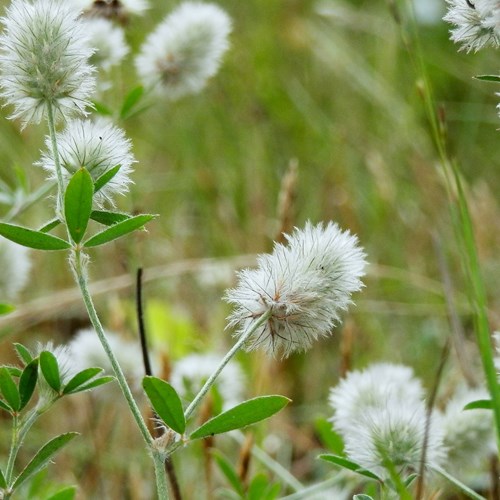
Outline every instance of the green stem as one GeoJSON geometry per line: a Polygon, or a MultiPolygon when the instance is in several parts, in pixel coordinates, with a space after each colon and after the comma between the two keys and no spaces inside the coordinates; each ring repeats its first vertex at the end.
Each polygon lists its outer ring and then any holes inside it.
{"type": "Polygon", "coordinates": [[[163,454],[155,450],[153,450],[152,454],[154,465],[158,498],[160,500],[167,500],[169,497],[167,480],[167,476],[165,468],[165,458],[163,454]]]}
{"type": "Polygon", "coordinates": [[[51,103],[47,103],[47,117],[49,132],[49,136],[51,141],[52,155],[53,155],[58,187],[56,216],[62,221],[64,220],[63,214],[64,206],[64,183],[57,143],[56,136],[55,123],[53,109],[51,103]]]}
{"type": "Polygon", "coordinates": [[[82,253],[81,249],[77,247],[74,251],[74,268],[76,280],[79,287],[91,322],[94,328],[110,362],[119,385],[130,409],[144,440],[150,448],[153,443],[153,439],[148,429],[130,389],[123,372],[112,350],[94,306],[90,293],[89,293],[87,280],[82,261],[82,253]]]}
{"type": "Polygon", "coordinates": [[[208,379],[202,388],[185,411],[185,418],[188,419],[215,382],[216,379],[223,369],[252,334],[260,327],[267,322],[272,313],[272,310],[268,310],[256,321],[252,325],[245,333],[241,335],[237,342],[225,356],[217,368],[208,379]]]}

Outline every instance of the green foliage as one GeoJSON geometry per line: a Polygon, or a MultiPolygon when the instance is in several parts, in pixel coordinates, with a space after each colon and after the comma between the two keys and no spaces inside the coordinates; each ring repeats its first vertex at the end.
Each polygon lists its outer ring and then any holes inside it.
{"type": "Polygon", "coordinates": [[[115,224],[126,220],[130,218],[131,216],[127,214],[118,212],[114,212],[99,210],[94,210],[89,217],[93,220],[104,225],[110,226],[115,224]]]}
{"type": "Polygon", "coordinates": [[[215,460],[219,468],[222,473],[226,478],[231,485],[235,492],[242,497],[244,496],[244,486],[240,479],[236,470],[232,463],[225,457],[223,453],[219,451],[214,449],[211,453],[215,460]]]}
{"type": "Polygon", "coordinates": [[[78,373],[69,380],[65,386],[63,390],[63,394],[69,394],[79,392],[80,387],[85,384],[95,377],[100,373],[104,371],[102,368],[95,367],[86,369],[78,373]]]}
{"type": "Polygon", "coordinates": [[[198,439],[222,433],[228,432],[235,429],[240,429],[270,417],[284,408],[291,400],[283,396],[274,395],[268,396],[260,396],[244,402],[214,417],[198,428],[190,435],[190,439],[198,439]]]}
{"type": "Polygon", "coordinates": [[[103,173],[95,182],[94,185],[94,193],[98,192],[98,191],[114,178],[122,166],[118,165],[103,173]]]}
{"type": "Polygon", "coordinates": [[[332,423],[323,418],[317,418],[315,421],[315,429],[320,438],[321,442],[332,452],[337,455],[343,455],[344,448],[344,444],[342,438],[333,428],[332,423]]]}
{"type": "Polygon", "coordinates": [[[57,360],[55,356],[51,352],[47,351],[41,352],[39,357],[40,363],[40,368],[45,379],[48,384],[55,392],[59,394],[61,390],[61,381],[60,372],[57,360]]]}
{"type": "Polygon", "coordinates": [[[37,231],[16,225],[4,223],[0,223],[0,235],[16,243],[30,248],[44,250],[65,250],[70,248],[71,246],[67,241],[52,235],[47,234],[41,231],[37,231]]]}
{"type": "Polygon", "coordinates": [[[23,363],[25,365],[33,361],[33,357],[28,349],[23,345],[19,343],[13,343],[14,347],[18,355],[18,356],[23,363]]]}
{"type": "Polygon", "coordinates": [[[142,384],[145,392],[149,399],[153,408],[161,420],[169,427],[178,433],[183,434],[186,427],[186,423],[181,401],[176,391],[168,382],[152,376],[148,376],[143,379],[142,384]]]}
{"type": "Polygon", "coordinates": [[[485,409],[489,409],[489,410],[493,409],[492,402],[491,400],[478,400],[469,403],[465,405],[464,410],[485,409]]]}
{"type": "Polygon", "coordinates": [[[135,114],[140,110],[134,110],[137,106],[144,94],[144,86],[140,85],[131,90],[125,97],[120,111],[120,119],[125,120],[135,114]]]}
{"type": "Polygon", "coordinates": [[[19,380],[19,391],[21,404],[20,405],[19,410],[22,410],[27,405],[31,398],[35,390],[38,377],[38,359],[34,359],[27,364],[23,371],[19,380]]]}
{"type": "Polygon", "coordinates": [[[92,210],[92,205],[94,190],[94,186],[91,175],[85,168],[80,168],[72,177],[66,188],[64,199],[64,210],[66,222],[71,237],[75,243],[79,243],[83,238],[85,234],[92,210]]]}
{"type": "Polygon", "coordinates": [[[14,311],[15,309],[15,307],[13,305],[5,303],[0,303],[0,316],[2,315],[9,314],[9,313],[14,311]]]}
{"type": "Polygon", "coordinates": [[[46,498],[46,500],[73,500],[76,496],[76,491],[77,491],[76,487],[72,486],[68,486],[61,489],[57,492],[53,494],[46,498]]]}
{"type": "Polygon", "coordinates": [[[332,463],[348,470],[350,470],[368,478],[376,480],[382,482],[382,480],[376,475],[370,471],[363,468],[358,464],[349,460],[344,457],[339,456],[331,454],[321,454],[318,458],[328,462],[332,463]]]}
{"type": "Polygon", "coordinates": [[[3,395],[8,406],[12,411],[16,412],[20,409],[21,405],[21,400],[17,386],[12,377],[10,370],[6,367],[0,367],[0,390],[3,395]]]}

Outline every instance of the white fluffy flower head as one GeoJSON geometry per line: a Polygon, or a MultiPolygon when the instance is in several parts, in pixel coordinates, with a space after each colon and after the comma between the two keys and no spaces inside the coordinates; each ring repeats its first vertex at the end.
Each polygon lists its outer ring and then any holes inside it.
{"type": "Polygon", "coordinates": [[[28,254],[28,249],[0,236],[0,302],[14,300],[26,283],[28,277],[28,273],[31,266],[28,254]]]}
{"type": "Polygon", "coordinates": [[[30,122],[39,123],[47,114],[49,105],[53,108],[55,119],[84,113],[95,84],[92,67],[87,63],[92,51],[88,44],[88,37],[76,11],[63,2],[52,0],[39,0],[33,3],[22,0],[14,0],[1,20],[5,30],[0,37],[0,93],[7,103],[15,106],[11,118],[20,118],[24,125],[30,122]]]}
{"type": "Polygon", "coordinates": [[[144,13],[149,7],[147,0],[66,0],[79,10],[92,17],[115,18],[121,21],[126,21],[130,15],[139,15],[144,13]]]}
{"type": "MultiPolygon", "coordinates": [[[[220,364],[221,358],[213,354],[191,354],[176,362],[171,374],[170,381],[173,387],[184,397],[189,398],[195,395],[210,376],[220,364]]],[[[229,408],[241,402],[244,390],[244,377],[239,365],[234,362],[229,362],[216,380],[216,386],[224,402],[224,408],[229,408]]]]}
{"type": "Polygon", "coordinates": [[[297,229],[286,237],[289,245],[275,244],[273,253],[259,256],[257,269],[240,271],[237,288],[227,291],[225,299],[236,308],[229,317],[229,326],[237,326],[236,336],[245,335],[265,313],[270,315],[268,320],[249,337],[246,348],[251,350],[261,347],[270,354],[280,353],[285,358],[293,352],[306,350],[320,337],[328,336],[340,317],[340,312],[346,310],[351,301],[351,294],[361,289],[363,285],[360,279],[364,274],[365,254],[358,244],[357,238],[333,223],[313,225],[308,222],[303,230],[297,229]]]}
{"type": "Polygon", "coordinates": [[[448,11],[443,19],[456,27],[451,30],[451,39],[456,43],[460,44],[462,49],[468,52],[473,51],[477,51],[485,47],[489,46],[497,48],[500,47],[500,33],[499,29],[500,13],[500,3],[496,0],[446,0],[448,5],[448,11]]]}
{"type": "MultiPolygon", "coordinates": [[[[95,122],[88,120],[77,120],[70,121],[64,131],[57,133],[57,139],[60,161],[66,181],[70,179],[72,175],[82,167],[87,169],[94,181],[110,170],[119,165],[121,166],[117,174],[95,194],[94,198],[98,204],[106,200],[112,202],[114,195],[126,193],[131,182],[129,175],[132,171],[132,165],[135,161],[131,151],[131,143],[125,136],[125,132],[105,120],[100,119],[95,122]]],[[[51,179],[56,179],[56,173],[50,138],[46,139],[47,152],[43,154],[42,158],[37,164],[49,172],[51,179]]]]}
{"type": "Polygon", "coordinates": [[[213,4],[196,2],[185,2],[166,18],[146,40],[136,60],[137,71],[144,83],[169,99],[174,100],[186,95],[199,92],[205,85],[208,79],[217,73],[222,57],[228,47],[228,36],[231,30],[231,21],[227,14],[219,7],[213,4]]]}

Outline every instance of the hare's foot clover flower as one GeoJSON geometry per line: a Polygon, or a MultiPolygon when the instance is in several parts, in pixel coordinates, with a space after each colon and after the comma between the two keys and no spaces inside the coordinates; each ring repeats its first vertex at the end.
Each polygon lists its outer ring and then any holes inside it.
{"type": "Polygon", "coordinates": [[[88,58],[92,55],[93,51],[88,44],[88,38],[85,28],[78,18],[78,12],[63,2],[52,0],[39,0],[33,3],[21,0],[16,0],[7,8],[6,15],[1,20],[5,30],[0,37],[0,70],[2,77],[0,83],[0,94],[7,103],[15,106],[11,118],[20,118],[25,126],[29,122],[38,123],[48,115],[49,106],[54,113],[56,119],[77,114],[84,114],[95,85],[92,68],[88,63],[88,58]]]}
{"type": "Polygon", "coordinates": [[[273,253],[259,256],[257,269],[240,271],[237,288],[227,291],[226,300],[236,308],[229,318],[229,326],[239,326],[236,335],[240,337],[250,330],[266,313],[269,319],[249,337],[246,345],[247,351],[261,347],[270,354],[281,353],[285,358],[295,351],[303,351],[311,347],[313,341],[330,334],[333,327],[339,320],[339,315],[351,302],[351,294],[361,289],[363,285],[360,279],[364,274],[365,254],[358,244],[357,237],[342,231],[337,225],[330,222],[326,226],[307,223],[303,230],[296,229],[294,233],[286,236],[289,245],[275,244],[273,253]]]}
{"type": "Polygon", "coordinates": [[[199,92],[205,85],[208,79],[217,73],[222,57],[228,47],[228,36],[231,30],[231,21],[227,14],[216,5],[196,2],[185,2],[166,18],[146,40],[136,60],[137,72],[146,86],[153,87],[156,92],[172,100],[177,99],[185,95],[199,92]]]}
{"type": "Polygon", "coordinates": [[[439,465],[445,456],[441,419],[434,415],[429,420],[424,402],[422,386],[410,369],[399,365],[377,364],[361,372],[357,371],[352,372],[336,387],[331,390],[330,401],[335,413],[332,419],[335,428],[344,439],[346,456],[351,460],[376,474],[383,479],[390,477],[388,467],[395,467],[399,474],[405,476],[413,472],[418,472],[423,454],[423,447],[426,446],[426,465],[439,465]]]}
{"type": "Polygon", "coordinates": [[[446,0],[448,4],[448,11],[443,19],[456,27],[451,30],[451,39],[456,43],[460,44],[462,49],[468,52],[473,51],[477,51],[487,46],[500,47],[500,3],[496,0],[446,0]]]}
{"type": "MultiPolygon", "coordinates": [[[[69,122],[67,128],[56,135],[58,146],[60,163],[66,180],[82,167],[87,169],[94,181],[115,167],[119,165],[120,167],[116,175],[95,194],[94,200],[99,204],[105,201],[112,202],[115,194],[125,194],[128,190],[128,186],[131,182],[129,175],[132,171],[132,165],[135,161],[131,151],[131,141],[125,137],[125,132],[103,119],[94,121],[77,119],[69,122]]],[[[43,154],[42,159],[37,163],[50,173],[50,178],[56,179],[56,170],[50,137],[46,139],[47,152],[43,154]]]]}

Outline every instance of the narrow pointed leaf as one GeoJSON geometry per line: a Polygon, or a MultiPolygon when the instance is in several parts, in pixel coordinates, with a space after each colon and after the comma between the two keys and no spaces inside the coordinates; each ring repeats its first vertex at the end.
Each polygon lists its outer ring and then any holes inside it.
{"type": "Polygon", "coordinates": [[[131,216],[127,214],[118,212],[114,212],[94,210],[91,214],[91,219],[95,221],[104,225],[110,226],[123,221],[131,218],[131,216]]]}
{"type": "Polygon", "coordinates": [[[44,233],[50,232],[53,229],[58,226],[61,222],[58,218],[56,218],[52,220],[43,225],[38,231],[44,233]]]}
{"type": "Polygon", "coordinates": [[[476,79],[484,81],[496,82],[500,82],[500,76],[496,75],[479,75],[474,77],[476,79]]]}
{"type": "Polygon", "coordinates": [[[111,382],[115,380],[115,377],[111,376],[103,376],[91,381],[91,382],[81,385],[72,391],[71,394],[74,394],[90,390],[106,384],[111,382]]]}
{"type": "Polygon", "coordinates": [[[48,250],[63,250],[68,249],[72,246],[67,241],[52,235],[11,224],[4,223],[0,223],[0,235],[1,235],[10,240],[23,246],[35,249],[48,250]]]}
{"type": "Polygon", "coordinates": [[[1,469],[0,470],[0,488],[6,489],[7,488],[7,484],[3,473],[1,469]]]}
{"type": "Polygon", "coordinates": [[[243,497],[244,495],[244,487],[242,483],[236,470],[231,462],[219,451],[214,449],[211,453],[215,460],[219,468],[223,474],[237,493],[243,497]]]}
{"type": "Polygon", "coordinates": [[[53,439],[44,445],[36,454],[16,479],[12,487],[13,490],[17,489],[22,484],[33,475],[35,474],[48,465],[53,455],[75,437],[79,434],[71,431],[70,433],[62,434],[53,439]]]}
{"type": "Polygon", "coordinates": [[[18,378],[20,377],[22,373],[22,369],[16,366],[6,366],[7,369],[11,376],[14,377],[18,378]]]}
{"type": "Polygon", "coordinates": [[[486,500],[486,498],[480,495],[471,489],[456,478],[443,469],[437,466],[431,466],[430,468],[434,471],[441,475],[445,478],[451,483],[460,491],[465,495],[470,498],[477,500],[486,500]]]}
{"type": "Polygon", "coordinates": [[[465,405],[464,410],[483,409],[489,409],[489,410],[493,409],[492,401],[490,400],[478,400],[469,403],[465,405]]]}
{"type": "Polygon", "coordinates": [[[93,100],[92,104],[97,113],[103,116],[112,116],[113,112],[106,106],[102,103],[93,100]]]}
{"type": "Polygon", "coordinates": [[[121,165],[117,165],[104,173],[95,181],[94,186],[94,193],[98,192],[103,186],[104,186],[117,174],[121,167],[121,165]]]}
{"type": "Polygon", "coordinates": [[[89,368],[79,372],[73,377],[69,381],[65,386],[63,390],[63,394],[67,394],[71,393],[76,389],[82,385],[88,382],[100,373],[104,371],[102,368],[92,367],[94,368],[89,368]]]}
{"type": "Polygon", "coordinates": [[[83,239],[88,223],[92,209],[92,200],[94,192],[94,185],[90,173],[84,168],[80,168],[72,177],[65,191],[64,204],[66,222],[71,236],[74,242],[78,243],[83,239]]]}
{"type": "Polygon", "coordinates": [[[18,411],[21,405],[21,401],[18,389],[16,384],[13,379],[8,367],[0,367],[0,389],[4,397],[6,402],[14,411],[18,411]]]}
{"type": "Polygon", "coordinates": [[[14,347],[18,355],[21,360],[25,365],[29,363],[33,360],[33,357],[28,349],[23,345],[19,343],[14,343],[14,347]]]}
{"type": "Polygon", "coordinates": [[[120,119],[124,119],[128,117],[132,109],[140,100],[144,93],[144,86],[138,86],[130,91],[126,96],[123,103],[122,107],[120,111],[120,119]]]}
{"type": "Polygon", "coordinates": [[[346,458],[331,454],[321,454],[318,458],[355,472],[366,477],[380,481],[382,480],[378,476],[371,472],[363,468],[358,464],[347,459],[346,458]]]}
{"type": "Polygon", "coordinates": [[[115,224],[106,229],[87,240],[84,245],[86,247],[92,247],[101,245],[107,243],[132,232],[140,228],[157,216],[153,215],[148,215],[145,214],[136,216],[115,224]]]}
{"type": "Polygon", "coordinates": [[[181,401],[176,391],[168,382],[152,376],[148,376],[143,379],[142,384],[145,392],[149,399],[153,408],[161,420],[177,433],[182,434],[185,432],[186,423],[181,401]]]}
{"type": "Polygon", "coordinates": [[[75,486],[67,486],[55,493],[46,498],[45,500],[73,500],[76,496],[76,491],[77,491],[75,486]]]}
{"type": "Polygon", "coordinates": [[[56,357],[52,353],[48,351],[42,351],[39,357],[40,363],[40,367],[43,375],[45,379],[51,388],[58,393],[60,392],[61,388],[61,381],[59,369],[56,357]]]}
{"type": "Polygon", "coordinates": [[[4,401],[0,399],[0,409],[2,409],[8,412],[8,413],[12,413],[14,410],[4,401]]]}
{"type": "Polygon", "coordinates": [[[353,496],[353,500],[374,500],[371,496],[364,494],[357,494],[353,496]]]}
{"type": "Polygon", "coordinates": [[[35,359],[28,364],[24,369],[21,375],[19,382],[19,392],[21,401],[20,410],[21,410],[27,405],[31,398],[35,389],[37,381],[38,375],[38,359],[35,359]]]}
{"type": "Polygon", "coordinates": [[[266,497],[265,493],[269,485],[269,479],[264,473],[260,473],[255,475],[249,485],[246,500],[262,500],[266,497]]]}
{"type": "Polygon", "coordinates": [[[197,439],[242,428],[268,418],[283,409],[291,400],[283,396],[276,395],[265,396],[257,397],[242,403],[212,418],[196,430],[190,435],[190,439],[197,439]]]}
{"type": "Polygon", "coordinates": [[[13,305],[4,303],[0,303],[0,315],[3,315],[8,314],[14,311],[15,309],[15,307],[13,305]]]}

